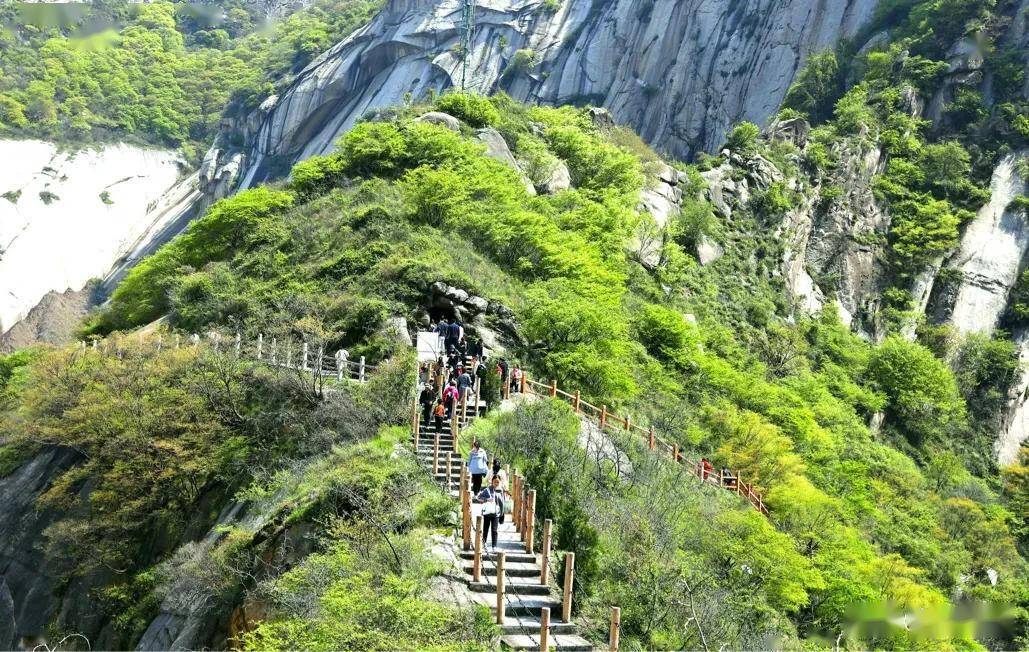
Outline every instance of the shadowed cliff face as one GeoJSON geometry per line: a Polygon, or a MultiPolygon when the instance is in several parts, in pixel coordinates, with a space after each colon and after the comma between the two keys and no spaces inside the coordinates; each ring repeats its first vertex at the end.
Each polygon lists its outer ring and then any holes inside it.
{"type": "MultiPolygon", "coordinates": [[[[658,150],[681,159],[719,146],[729,125],[742,119],[763,123],[777,108],[805,56],[854,33],[870,15],[877,0],[760,0],[746,3],[730,0],[565,0],[556,12],[547,11],[542,0],[489,0],[476,2],[475,26],[467,63],[467,87],[484,92],[505,90],[518,100],[559,104],[588,102],[609,108],[617,122],[633,127],[658,150]]],[[[463,67],[460,55],[461,1],[394,0],[368,25],[312,63],[280,97],[270,97],[258,111],[240,120],[247,147],[245,186],[282,175],[296,160],[330,151],[338,137],[368,111],[402,102],[407,92],[416,97],[462,84],[463,67]]]]}

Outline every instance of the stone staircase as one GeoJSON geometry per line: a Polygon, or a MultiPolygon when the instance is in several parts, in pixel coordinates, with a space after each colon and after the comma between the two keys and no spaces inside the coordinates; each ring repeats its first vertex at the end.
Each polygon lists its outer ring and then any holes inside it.
{"type": "MultiPolygon", "coordinates": [[[[478,579],[474,578],[475,543],[482,535],[474,529],[481,506],[472,504],[472,550],[460,552],[461,570],[466,579],[473,602],[488,606],[497,617],[497,596],[498,552],[504,552],[504,603],[501,642],[504,648],[518,650],[540,649],[543,609],[549,609],[550,615],[547,636],[547,648],[562,651],[594,650],[592,644],[577,633],[576,624],[562,620],[562,596],[546,581],[541,581],[542,568],[541,555],[527,549],[521,535],[512,523],[512,515],[508,515],[499,531],[497,552],[481,548],[481,565],[478,579]]],[[[435,481],[455,498],[460,500],[461,478],[464,461],[456,448],[451,420],[444,420],[442,430],[437,433],[433,420],[425,423],[419,414],[415,446],[417,459],[432,474],[435,481]]],[[[470,403],[462,410],[460,403],[455,409],[455,418],[460,418],[459,438],[463,437],[463,431],[476,418],[487,411],[484,403],[477,408],[470,403]]]]}
{"type": "MultiPolygon", "coordinates": [[[[549,609],[548,649],[565,651],[594,650],[593,644],[578,634],[574,622],[562,621],[562,600],[548,582],[541,583],[541,562],[540,555],[527,551],[520,535],[509,521],[500,527],[497,550],[504,553],[504,617],[501,626],[501,642],[505,648],[517,650],[539,650],[541,646],[542,609],[549,609]]],[[[473,577],[475,550],[461,552],[462,568],[477,602],[488,606],[493,614],[497,614],[497,554],[482,549],[479,581],[473,577]]],[[[473,505],[473,524],[478,516],[479,505],[473,505]]],[[[473,529],[473,541],[481,535],[473,529]]]]}

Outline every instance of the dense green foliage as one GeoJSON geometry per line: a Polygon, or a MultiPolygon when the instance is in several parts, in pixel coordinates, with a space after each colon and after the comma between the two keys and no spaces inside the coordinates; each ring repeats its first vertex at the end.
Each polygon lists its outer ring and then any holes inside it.
{"type": "MultiPolygon", "coordinates": [[[[267,619],[242,637],[243,649],[300,649],[309,650],[486,649],[496,632],[486,609],[463,611],[442,604],[430,594],[430,579],[447,569],[427,551],[429,529],[410,529],[415,519],[443,497],[410,458],[396,459],[394,448],[407,434],[398,428],[383,432],[371,443],[339,450],[306,470],[301,483],[288,487],[293,498],[307,504],[304,492],[323,491],[350,506],[351,514],[331,521],[325,532],[325,550],[305,558],[302,563],[280,575],[268,578],[255,588],[255,595],[271,607],[267,619]]],[[[281,476],[259,488],[265,494],[279,493],[290,480],[281,476]]],[[[451,501],[443,499],[447,508],[442,519],[420,524],[430,527],[451,526],[451,501]]]]}
{"type": "MultiPolygon", "coordinates": [[[[1001,373],[1011,374],[1010,351],[989,342],[962,344],[957,376],[925,347],[892,337],[875,346],[852,335],[829,308],[818,318],[788,322],[791,305],[774,273],[783,245],[764,235],[798,199],[785,180],[761,189],[724,224],[698,194],[703,182],[692,172],[681,216],[664,242],[659,269],[646,273],[624,253],[632,234],[648,224],[634,209],[653,155],[626,136],[595,128],[584,111],[521,107],[500,96],[491,100],[496,124],[519,160],[561,160],[570,168],[575,190],[530,197],[516,172],[489,158],[470,136],[410,119],[425,106],[399,108],[387,121],[363,123],[341,140],[338,152],[299,164],[285,189],[250,191],[216,206],[181,238],[132,272],[93,328],[127,328],[168,312],[174,325],[196,330],[215,324],[234,323],[246,330],[272,323],[292,332],[319,332],[328,343],[382,356],[391,349],[377,329],[390,314],[423,319],[431,283],[441,281],[510,307],[519,321],[517,354],[530,362],[535,374],[581,389],[584,396],[652,423],[689,455],[738,469],[761,490],[774,515],[774,527],[730,498],[675,494],[687,506],[651,514],[639,506],[668,493],[668,478],[627,443],[640,482],[625,487],[607,471],[584,480],[569,418],[553,411],[519,413],[479,427],[505,457],[523,460],[526,472],[546,496],[540,506],[558,522],[560,546],[577,551],[584,616],[599,639],[605,608],[621,601],[628,636],[649,647],[696,646],[699,630],[675,628],[677,610],[633,612],[638,604],[680,605],[687,586],[715,584],[728,599],[705,604],[704,633],[731,646],[757,646],[768,637],[788,641],[845,631],[856,603],[888,603],[905,610],[944,609],[953,594],[1025,606],[1026,567],[1018,551],[1017,490],[1004,490],[990,471],[988,444],[968,434],[990,401],[996,410],[1001,373]],[[711,234],[734,243],[717,262],[700,268],[685,249],[711,234]],[[865,424],[881,411],[887,419],[879,435],[865,424]],[[249,226],[237,240],[224,239],[239,219],[249,226]]],[[[733,132],[733,146],[797,174],[799,153],[768,143],[745,125],[733,132]]],[[[852,645],[904,646],[912,642],[901,629],[853,638],[852,645]]],[[[923,191],[957,198],[962,191],[938,173],[923,191]]],[[[920,149],[923,165],[942,156],[929,143],[920,149]]],[[[482,106],[483,99],[445,98],[450,106],[482,106]]],[[[838,112],[859,120],[861,105],[838,112]]],[[[488,314],[486,324],[504,330],[507,326],[488,314]]]]}
{"type": "Polygon", "coordinates": [[[38,137],[77,144],[117,139],[133,139],[156,145],[181,147],[193,163],[217,132],[219,119],[229,104],[237,111],[253,107],[274,91],[273,82],[303,67],[316,55],[364,23],[382,3],[372,0],[358,1],[322,0],[274,25],[265,26],[258,4],[238,1],[208,5],[171,2],[132,4],[122,1],[85,4],[81,12],[58,5],[28,5],[5,0],[0,6],[0,22],[13,28],[0,33],[0,134],[38,137]]]}

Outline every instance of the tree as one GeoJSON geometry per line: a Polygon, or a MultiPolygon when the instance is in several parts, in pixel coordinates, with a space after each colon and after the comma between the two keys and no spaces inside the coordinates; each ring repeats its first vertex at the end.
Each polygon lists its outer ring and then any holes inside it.
{"type": "Polygon", "coordinates": [[[949,368],[925,347],[892,335],[873,351],[869,365],[869,375],[887,398],[886,413],[891,422],[913,445],[920,446],[928,442],[945,442],[965,428],[965,406],[959,395],[957,383],[949,368]]]}

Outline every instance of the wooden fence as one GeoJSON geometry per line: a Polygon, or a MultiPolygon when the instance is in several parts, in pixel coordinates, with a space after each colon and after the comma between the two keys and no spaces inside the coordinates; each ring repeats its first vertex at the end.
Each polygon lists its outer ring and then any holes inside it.
{"type": "MultiPolygon", "coordinates": [[[[277,337],[266,339],[261,332],[251,339],[247,339],[240,333],[227,337],[214,330],[202,337],[195,333],[185,337],[179,334],[169,334],[157,333],[147,337],[142,334],[138,335],[140,341],[151,341],[159,353],[165,347],[177,349],[186,346],[197,347],[203,342],[218,352],[224,351],[239,357],[282,369],[289,369],[326,378],[335,378],[340,381],[347,379],[365,382],[370,374],[377,370],[377,366],[367,364],[364,355],[354,362],[345,350],[338,350],[332,354],[326,354],[323,345],[287,338],[280,343],[277,337]]],[[[119,353],[117,341],[102,339],[94,339],[89,343],[83,341],[79,344],[82,350],[89,350],[119,353]]]]}
{"type": "MultiPolygon", "coordinates": [[[[645,428],[632,422],[630,416],[622,416],[609,412],[606,405],[596,406],[582,400],[580,390],[570,393],[559,388],[556,379],[547,384],[532,380],[523,372],[519,384],[520,392],[527,395],[548,396],[569,403],[575,413],[594,421],[601,429],[610,428],[622,430],[639,435],[645,439],[650,450],[660,450],[669,455],[678,463],[682,464],[702,481],[735,493],[744,498],[763,515],[769,516],[769,510],[760,493],[755,491],[753,483],[744,482],[740,471],[725,473],[714,468],[706,469],[702,461],[686,459],[680,452],[678,444],[669,443],[656,435],[653,427],[645,428]]],[[[510,396],[512,382],[505,382],[503,391],[506,398],[510,396]]]]}

